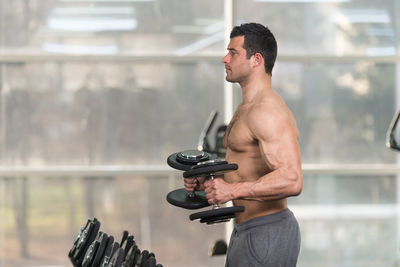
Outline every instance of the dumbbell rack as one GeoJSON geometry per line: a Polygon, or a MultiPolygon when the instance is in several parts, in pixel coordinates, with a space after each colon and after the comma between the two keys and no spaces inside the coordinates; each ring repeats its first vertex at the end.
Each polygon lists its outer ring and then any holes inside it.
{"type": "Polygon", "coordinates": [[[95,218],[93,219],[88,219],[86,225],[81,228],[68,254],[70,260],[74,267],[162,267],[162,265],[156,262],[155,254],[146,250],[141,251],[135,241],[133,235],[130,235],[128,231],[123,231],[123,235],[120,242],[116,242],[113,236],[100,231],[100,222],[95,218]]]}

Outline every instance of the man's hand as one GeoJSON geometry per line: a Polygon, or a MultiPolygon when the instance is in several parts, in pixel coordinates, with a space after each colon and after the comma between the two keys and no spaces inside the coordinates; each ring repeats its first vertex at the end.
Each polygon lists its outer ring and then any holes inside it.
{"type": "Polygon", "coordinates": [[[225,182],[223,178],[216,178],[212,180],[208,180],[204,183],[206,196],[210,204],[223,204],[233,199],[232,197],[233,189],[233,185],[225,182]]]}
{"type": "Polygon", "coordinates": [[[205,189],[204,183],[206,179],[205,177],[198,177],[194,178],[184,178],[184,184],[185,190],[189,192],[200,191],[205,189]]]}

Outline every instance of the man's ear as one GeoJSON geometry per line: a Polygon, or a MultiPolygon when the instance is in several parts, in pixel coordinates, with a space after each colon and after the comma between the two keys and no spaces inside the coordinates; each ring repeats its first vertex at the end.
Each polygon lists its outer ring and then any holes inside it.
{"type": "Polygon", "coordinates": [[[253,56],[253,67],[257,67],[261,65],[262,67],[264,64],[264,59],[261,54],[262,53],[255,53],[253,56]]]}

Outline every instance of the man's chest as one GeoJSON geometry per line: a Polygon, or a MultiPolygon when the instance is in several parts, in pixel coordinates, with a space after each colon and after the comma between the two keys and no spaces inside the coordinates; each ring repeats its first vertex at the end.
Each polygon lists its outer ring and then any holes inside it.
{"type": "Polygon", "coordinates": [[[248,123],[246,118],[246,114],[236,113],[229,125],[225,133],[224,140],[224,146],[229,149],[235,151],[245,151],[256,144],[257,142],[254,136],[249,128],[248,123]]]}

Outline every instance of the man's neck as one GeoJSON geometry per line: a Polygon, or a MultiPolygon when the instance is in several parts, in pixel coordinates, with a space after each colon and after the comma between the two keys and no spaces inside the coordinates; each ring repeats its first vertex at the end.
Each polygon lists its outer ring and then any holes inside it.
{"type": "Polygon", "coordinates": [[[252,77],[249,79],[240,83],[240,84],[242,91],[242,103],[244,104],[251,103],[256,99],[259,94],[268,90],[272,90],[271,81],[271,76],[266,74],[256,77],[252,77]]]}

